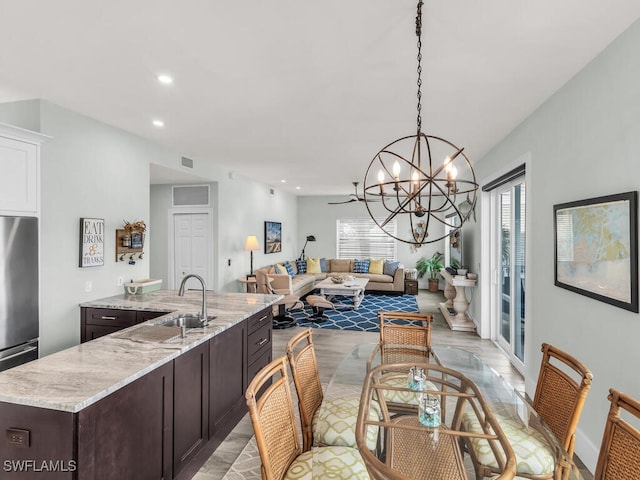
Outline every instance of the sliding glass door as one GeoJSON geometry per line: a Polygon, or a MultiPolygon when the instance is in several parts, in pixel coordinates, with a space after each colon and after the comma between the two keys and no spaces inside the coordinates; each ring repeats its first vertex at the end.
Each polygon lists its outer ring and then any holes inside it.
{"type": "Polygon", "coordinates": [[[526,191],[524,177],[520,177],[493,190],[494,215],[492,215],[495,241],[494,246],[494,300],[492,308],[497,342],[510,356],[515,364],[524,366],[525,325],[526,257],[525,253],[526,221],[525,215],[526,207],[526,191]]]}

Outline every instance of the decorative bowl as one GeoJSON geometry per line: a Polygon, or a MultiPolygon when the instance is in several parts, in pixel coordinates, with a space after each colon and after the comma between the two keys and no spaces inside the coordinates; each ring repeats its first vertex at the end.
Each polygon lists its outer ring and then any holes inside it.
{"type": "Polygon", "coordinates": [[[337,284],[341,284],[347,281],[354,280],[352,279],[356,278],[351,275],[333,275],[330,277],[332,281],[333,282],[337,284]]]}

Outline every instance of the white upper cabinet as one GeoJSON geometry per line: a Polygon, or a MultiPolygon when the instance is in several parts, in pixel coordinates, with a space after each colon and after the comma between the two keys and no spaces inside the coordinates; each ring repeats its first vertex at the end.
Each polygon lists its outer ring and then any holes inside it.
{"type": "Polygon", "coordinates": [[[4,124],[0,124],[0,214],[11,215],[28,215],[39,216],[40,206],[40,143],[49,137],[33,132],[4,124]]]}

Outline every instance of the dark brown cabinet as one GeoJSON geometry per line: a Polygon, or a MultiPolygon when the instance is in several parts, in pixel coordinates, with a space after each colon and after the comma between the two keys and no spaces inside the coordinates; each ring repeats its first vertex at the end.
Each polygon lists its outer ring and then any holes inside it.
{"type": "Polygon", "coordinates": [[[418,282],[417,280],[409,279],[405,279],[405,285],[404,283],[405,288],[405,292],[403,293],[410,295],[418,295],[418,282]]]}
{"type": "Polygon", "coordinates": [[[112,309],[81,307],[81,343],[89,341],[102,336],[110,334],[128,327],[157,317],[165,314],[168,312],[143,311],[112,309]]]}
{"type": "Polygon", "coordinates": [[[172,479],[171,447],[172,443],[173,411],[173,363],[169,362],[77,413],[77,478],[83,479],[116,478],[132,478],[144,480],[172,479]]]}
{"type": "Polygon", "coordinates": [[[174,412],[173,421],[174,427],[173,460],[173,474],[174,478],[196,455],[208,441],[209,400],[209,371],[210,367],[209,354],[209,342],[205,342],[175,359],[174,364],[174,399],[173,406],[174,412]]]}

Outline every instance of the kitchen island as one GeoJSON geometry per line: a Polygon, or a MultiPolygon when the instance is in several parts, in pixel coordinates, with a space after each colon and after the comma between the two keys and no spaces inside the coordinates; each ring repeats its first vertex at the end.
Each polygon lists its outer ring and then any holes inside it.
{"type": "Polygon", "coordinates": [[[82,304],[82,309],[100,308],[142,312],[169,312],[164,315],[0,373],[0,425],[7,439],[0,443],[3,478],[89,479],[112,478],[153,479],[190,478],[245,413],[244,390],[255,373],[272,358],[271,345],[272,304],[282,297],[275,295],[207,292],[208,314],[216,317],[206,327],[189,330],[185,338],[181,338],[179,327],[175,327],[175,335],[159,340],[155,332],[172,328],[155,324],[182,314],[194,314],[200,311],[201,291],[190,291],[181,297],[174,291],[163,290],[143,295],[120,295],[82,304]]]}

